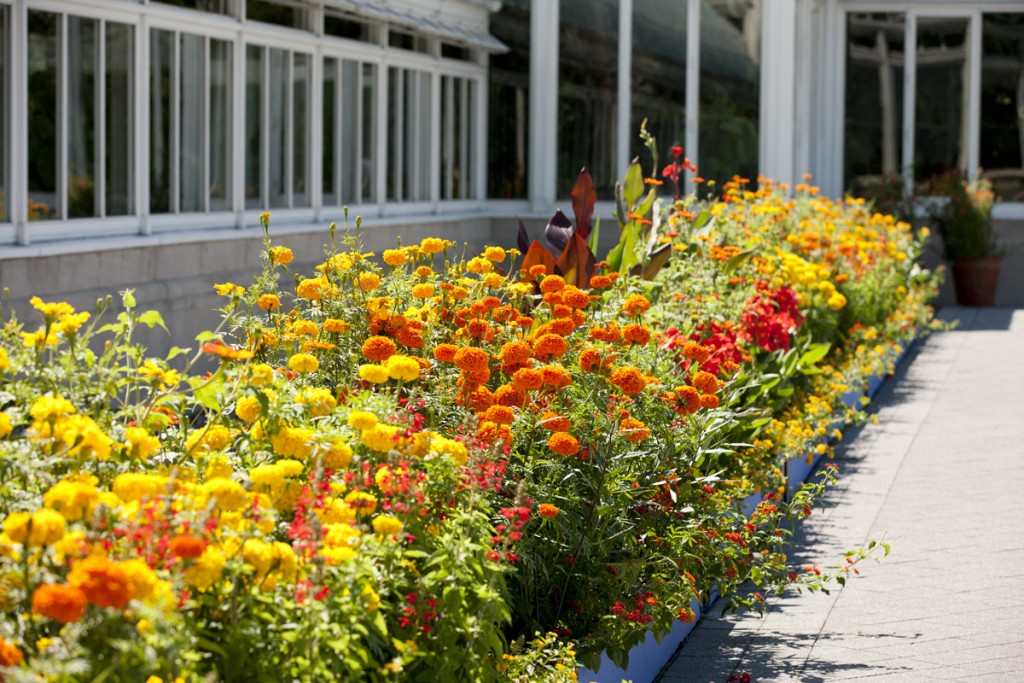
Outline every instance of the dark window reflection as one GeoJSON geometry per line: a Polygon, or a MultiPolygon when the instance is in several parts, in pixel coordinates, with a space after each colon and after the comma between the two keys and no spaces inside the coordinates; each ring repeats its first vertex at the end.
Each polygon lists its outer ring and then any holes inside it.
{"type": "Polygon", "coordinates": [[[980,163],[986,177],[992,181],[997,197],[1007,201],[1024,201],[1024,14],[984,14],[982,30],[983,42],[981,98],[980,163]]]}
{"type": "MultiPolygon", "coordinates": [[[[641,122],[647,118],[647,130],[657,138],[661,160],[667,159],[669,146],[685,144],[685,122],[687,30],[686,2],[667,4],[661,0],[635,0],[633,18],[631,91],[632,95],[629,146],[631,159],[639,157],[646,174],[650,172],[650,156],[639,136],[641,122]]],[[[687,154],[694,156],[693,151],[687,150],[687,154]]]]}
{"type": "Polygon", "coordinates": [[[700,148],[698,158],[700,176],[716,183],[711,191],[718,192],[723,182],[738,174],[753,181],[757,176],[760,74],[761,3],[756,0],[738,0],[734,2],[704,2],[701,13],[699,142],[700,148]]]}
{"type": "Polygon", "coordinates": [[[903,14],[889,13],[849,13],[847,21],[844,152],[844,186],[856,195],[878,198],[887,192],[897,198],[903,194],[901,177],[905,18],[903,14]]]}
{"type": "Polygon", "coordinates": [[[568,197],[575,183],[581,167],[586,166],[593,177],[599,198],[611,199],[617,173],[615,166],[617,118],[618,14],[618,3],[610,0],[561,0],[559,35],[559,70],[557,196],[568,197]]]}
{"type": "Polygon", "coordinates": [[[490,33],[510,48],[509,52],[491,55],[489,64],[488,145],[488,198],[527,198],[528,150],[530,20],[529,0],[514,0],[503,3],[500,11],[491,16],[490,33]]]}

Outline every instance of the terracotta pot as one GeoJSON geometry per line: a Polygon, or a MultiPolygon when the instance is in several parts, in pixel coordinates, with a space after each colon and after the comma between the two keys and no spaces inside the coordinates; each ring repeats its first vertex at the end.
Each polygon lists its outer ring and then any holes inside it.
{"type": "Polygon", "coordinates": [[[957,304],[965,306],[990,306],[994,304],[999,275],[1001,258],[992,258],[955,260],[953,264],[953,273],[957,304]]]}

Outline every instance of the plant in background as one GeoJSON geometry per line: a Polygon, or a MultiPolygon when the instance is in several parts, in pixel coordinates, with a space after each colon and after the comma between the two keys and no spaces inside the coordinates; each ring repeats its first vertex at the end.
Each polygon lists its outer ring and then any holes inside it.
{"type": "Polygon", "coordinates": [[[931,211],[932,218],[938,226],[943,240],[945,256],[949,260],[982,259],[1001,255],[993,230],[991,213],[995,198],[990,180],[984,179],[968,182],[959,170],[952,170],[933,180],[928,194],[948,199],[948,202],[934,204],[931,211]]]}

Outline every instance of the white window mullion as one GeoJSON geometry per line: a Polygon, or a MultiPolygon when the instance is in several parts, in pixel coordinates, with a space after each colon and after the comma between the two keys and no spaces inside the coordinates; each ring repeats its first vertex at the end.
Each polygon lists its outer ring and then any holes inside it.
{"type": "Polygon", "coordinates": [[[211,41],[209,37],[205,37],[203,41],[204,56],[203,61],[203,84],[201,97],[202,107],[202,119],[200,125],[202,144],[202,176],[200,204],[204,212],[210,211],[210,142],[211,138],[210,125],[211,51],[211,41]]]}
{"type": "Polygon", "coordinates": [[[294,51],[285,51],[286,56],[285,63],[285,75],[286,101],[284,122],[285,140],[284,158],[285,174],[285,194],[287,198],[287,205],[289,209],[293,208],[294,136],[294,83],[295,79],[294,72],[294,51]]]}
{"type": "MultiPolygon", "coordinates": [[[[314,220],[319,224],[323,219],[323,133],[325,123],[323,113],[323,54],[318,46],[309,58],[311,62],[309,66],[307,84],[307,109],[304,123],[309,133],[306,137],[307,152],[304,156],[307,160],[306,187],[314,213],[314,220]]],[[[322,36],[323,18],[322,9],[318,6],[315,15],[318,26],[317,34],[322,36]]],[[[335,186],[340,184],[340,176],[335,174],[335,186]]]]}
{"type": "MultiPolygon", "coordinates": [[[[388,134],[387,119],[388,95],[390,88],[390,73],[386,61],[376,62],[378,77],[375,113],[376,121],[375,125],[376,165],[375,200],[378,206],[378,212],[383,212],[386,200],[386,183],[388,164],[387,154],[388,150],[388,134]]],[[[386,41],[386,31],[381,30],[382,39],[386,41]]]]}
{"type": "MultiPolygon", "coordinates": [[[[686,20],[687,26],[686,82],[685,123],[685,153],[700,170],[699,145],[700,68],[700,42],[701,4],[700,0],[688,0],[686,20]]],[[[686,194],[694,192],[695,186],[693,181],[694,175],[686,170],[686,194]]]]}
{"type": "Polygon", "coordinates": [[[444,199],[452,199],[454,195],[452,176],[453,175],[455,118],[454,114],[456,100],[454,94],[455,85],[458,79],[445,75],[442,79],[444,94],[444,109],[445,115],[441,123],[444,133],[443,168],[442,166],[443,183],[442,190],[444,199]]]}
{"type": "Polygon", "coordinates": [[[176,31],[172,33],[171,61],[170,134],[170,155],[171,167],[169,212],[175,214],[180,212],[180,189],[181,151],[180,136],[181,132],[180,91],[181,86],[180,71],[181,52],[180,48],[181,34],[176,31]]]}
{"type": "Polygon", "coordinates": [[[475,188],[473,199],[484,199],[486,196],[488,164],[486,143],[488,114],[487,81],[482,77],[475,80],[475,101],[474,124],[471,135],[472,151],[476,161],[473,169],[475,188]]]}
{"type": "Polygon", "coordinates": [[[98,37],[96,43],[96,75],[94,79],[94,109],[96,125],[94,151],[94,159],[95,177],[94,186],[96,215],[102,217],[106,216],[106,104],[105,100],[106,62],[106,21],[102,19],[98,21],[98,37]]]}
{"type": "Polygon", "coordinates": [[[910,196],[913,190],[914,172],[913,166],[914,144],[915,99],[916,85],[917,15],[910,10],[906,16],[904,60],[904,89],[902,166],[903,186],[904,196],[910,196]]]}
{"type": "Polygon", "coordinates": [[[405,112],[405,100],[406,90],[404,69],[398,69],[394,72],[396,77],[395,100],[391,105],[394,111],[395,131],[394,139],[388,140],[394,149],[394,196],[397,201],[403,201],[403,191],[406,147],[403,143],[405,130],[404,118],[405,112]]]}
{"type": "Polygon", "coordinates": [[[68,24],[67,15],[61,14],[58,19],[59,28],[58,53],[58,129],[57,142],[58,150],[57,181],[56,185],[59,210],[58,215],[61,220],[66,220],[68,216],[68,185],[67,181],[68,165],[68,113],[69,85],[67,57],[68,24]]]}
{"type": "Polygon", "coordinates": [[[343,175],[342,169],[348,165],[344,156],[346,152],[355,159],[353,184],[354,196],[349,198],[349,202],[359,204],[366,198],[361,198],[362,178],[362,109],[363,105],[362,94],[362,66],[359,62],[354,70],[356,101],[348,110],[353,118],[355,134],[354,139],[354,149],[346,150],[343,143],[343,134],[346,115],[343,105],[343,93],[346,85],[341,82],[344,77],[344,60],[338,57],[335,66],[334,121],[330,123],[335,127],[333,159],[335,183],[334,194],[334,205],[341,205],[344,200],[342,179],[343,175]]]}
{"type": "Polygon", "coordinates": [[[10,95],[12,104],[10,122],[9,139],[12,143],[8,186],[11,196],[8,209],[15,228],[15,237],[18,244],[25,245],[30,244],[31,236],[27,214],[28,184],[27,178],[28,150],[28,31],[27,0],[15,0],[10,12],[11,22],[11,63],[9,72],[11,81],[10,95]]]}
{"type": "Polygon", "coordinates": [[[976,10],[971,15],[969,21],[969,41],[968,76],[965,80],[968,101],[966,121],[967,129],[966,141],[967,149],[967,175],[972,182],[977,180],[980,161],[980,138],[981,116],[980,107],[982,74],[981,70],[982,54],[982,13],[976,10]]]}
{"type": "Polygon", "coordinates": [[[232,87],[232,118],[236,123],[231,129],[232,144],[229,156],[232,160],[231,169],[232,204],[235,211],[235,227],[241,229],[245,227],[246,179],[247,168],[246,121],[247,53],[243,35],[240,31],[234,39],[232,70],[233,74],[232,87]]]}
{"type": "Polygon", "coordinates": [[[150,119],[150,76],[152,67],[150,51],[150,36],[146,15],[142,14],[137,30],[137,37],[135,41],[135,83],[133,116],[136,124],[134,133],[136,137],[134,146],[136,170],[135,175],[135,207],[140,219],[140,235],[151,235],[150,216],[150,156],[151,152],[150,119]]]}
{"type": "MultiPolygon", "coordinates": [[[[441,75],[435,70],[430,73],[429,125],[425,127],[420,126],[419,130],[428,130],[429,141],[427,167],[430,171],[426,180],[429,184],[428,191],[429,198],[436,213],[441,194],[441,181],[436,170],[440,165],[440,128],[443,123],[440,119],[441,103],[441,75]]],[[[418,175],[422,175],[423,163],[419,158],[416,169],[418,175]]],[[[417,188],[421,188],[424,178],[418,177],[417,188]]],[[[417,78],[417,85],[422,87],[422,78],[417,78]]],[[[422,148],[424,141],[420,140],[418,146],[422,148]]],[[[436,49],[441,50],[438,42],[436,49]]],[[[417,98],[422,102],[422,97],[417,98]]],[[[425,112],[420,112],[421,117],[425,112]]]]}
{"type": "Polygon", "coordinates": [[[638,131],[631,131],[631,77],[633,0],[619,0],[619,24],[617,98],[616,165],[619,177],[623,176],[630,162],[629,153],[631,136],[636,135],[638,131]]]}
{"type": "Polygon", "coordinates": [[[261,117],[260,148],[260,207],[268,210],[270,202],[270,191],[269,180],[270,164],[269,159],[270,137],[270,49],[266,47],[260,47],[260,55],[262,75],[262,86],[260,92],[260,104],[262,111],[261,117]]]}
{"type": "Polygon", "coordinates": [[[463,200],[468,199],[469,175],[469,139],[470,123],[469,112],[471,80],[463,78],[459,78],[461,96],[458,102],[460,110],[460,127],[457,132],[460,142],[459,167],[460,171],[459,180],[459,198],[463,200]]]}

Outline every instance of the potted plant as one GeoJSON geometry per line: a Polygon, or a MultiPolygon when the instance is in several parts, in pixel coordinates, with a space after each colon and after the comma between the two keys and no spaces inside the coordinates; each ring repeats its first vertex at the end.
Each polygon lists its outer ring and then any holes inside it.
{"type": "Polygon", "coordinates": [[[1001,251],[995,240],[991,215],[994,196],[991,183],[983,178],[969,183],[958,169],[939,176],[932,186],[932,194],[948,199],[946,202],[934,204],[930,211],[943,239],[945,258],[952,262],[952,266],[957,303],[966,306],[990,306],[994,304],[1001,260],[1001,251]]]}

